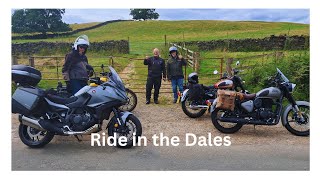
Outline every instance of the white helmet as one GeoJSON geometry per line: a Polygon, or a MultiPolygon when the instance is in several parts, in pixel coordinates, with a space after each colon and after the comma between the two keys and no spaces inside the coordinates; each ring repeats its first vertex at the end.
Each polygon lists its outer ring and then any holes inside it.
{"type": "Polygon", "coordinates": [[[78,46],[81,45],[87,46],[88,48],[89,44],[89,40],[87,35],[82,35],[78,37],[75,41],[73,47],[75,50],[78,50],[78,46]]]}

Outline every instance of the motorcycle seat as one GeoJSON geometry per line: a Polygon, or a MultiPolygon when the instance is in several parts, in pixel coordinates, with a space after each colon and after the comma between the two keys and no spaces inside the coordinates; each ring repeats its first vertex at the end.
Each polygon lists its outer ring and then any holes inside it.
{"type": "Polygon", "coordinates": [[[59,104],[63,104],[63,105],[71,103],[76,101],[78,98],[73,96],[69,98],[63,98],[59,96],[51,94],[47,94],[47,96],[46,97],[53,102],[59,104]]]}
{"type": "Polygon", "coordinates": [[[243,94],[244,98],[244,99],[251,100],[249,99],[254,99],[256,96],[255,92],[254,94],[243,94]]]}

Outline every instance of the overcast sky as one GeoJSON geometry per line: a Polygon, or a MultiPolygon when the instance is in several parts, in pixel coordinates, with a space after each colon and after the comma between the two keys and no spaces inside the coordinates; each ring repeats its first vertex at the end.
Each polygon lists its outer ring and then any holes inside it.
{"type": "MultiPolygon", "coordinates": [[[[281,22],[292,22],[299,23],[310,24],[310,13],[309,9],[156,9],[160,16],[158,20],[217,20],[240,21],[258,21],[281,22]]],[[[132,19],[129,9],[67,9],[63,17],[63,21],[69,24],[78,23],[97,22],[101,22],[109,20],[122,19],[132,19]]]]}

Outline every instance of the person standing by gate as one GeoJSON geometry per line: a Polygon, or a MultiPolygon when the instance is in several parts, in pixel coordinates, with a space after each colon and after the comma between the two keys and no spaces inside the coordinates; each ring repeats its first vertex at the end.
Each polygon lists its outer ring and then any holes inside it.
{"type": "Polygon", "coordinates": [[[151,91],[154,86],[154,102],[155,104],[159,104],[158,98],[161,85],[161,81],[162,79],[166,80],[166,74],[165,61],[161,58],[159,56],[159,49],[155,48],[153,51],[153,57],[148,57],[147,55],[144,61],[144,65],[148,65],[148,76],[146,86],[146,104],[150,104],[151,95],[151,91]]]}
{"type": "Polygon", "coordinates": [[[173,46],[169,48],[169,58],[167,62],[167,72],[169,83],[171,80],[172,89],[174,97],[173,103],[176,103],[178,98],[177,90],[177,86],[178,87],[181,94],[183,91],[183,82],[184,78],[182,66],[186,66],[186,60],[181,56],[183,55],[179,55],[178,52],[177,48],[174,46],[173,46]]]}

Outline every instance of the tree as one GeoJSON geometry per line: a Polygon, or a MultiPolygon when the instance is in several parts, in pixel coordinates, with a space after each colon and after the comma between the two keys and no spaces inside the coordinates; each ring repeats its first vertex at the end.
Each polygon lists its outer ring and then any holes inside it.
{"type": "Polygon", "coordinates": [[[65,12],[65,10],[63,9],[18,9],[20,10],[15,10],[12,16],[12,32],[17,33],[30,33],[39,32],[43,34],[44,36],[48,32],[62,32],[71,30],[71,29],[68,24],[62,22],[62,16],[65,12]]]}
{"type": "Polygon", "coordinates": [[[159,17],[159,15],[156,11],[155,13],[155,9],[129,9],[131,10],[130,15],[134,16],[133,17],[133,19],[139,20],[140,19],[146,20],[147,19],[158,19],[159,17]]]}

